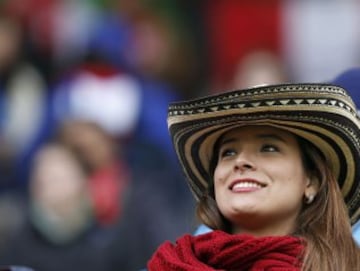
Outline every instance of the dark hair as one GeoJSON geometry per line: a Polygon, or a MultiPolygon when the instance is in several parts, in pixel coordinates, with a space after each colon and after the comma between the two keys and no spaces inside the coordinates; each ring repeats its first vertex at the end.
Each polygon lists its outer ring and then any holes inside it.
{"type": "Polygon", "coordinates": [[[203,223],[212,229],[218,229],[222,230],[226,232],[231,232],[231,224],[222,214],[218,208],[215,198],[214,182],[213,178],[215,170],[218,160],[219,156],[220,144],[222,137],[222,135],[216,142],[214,146],[213,155],[210,161],[208,176],[209,181],[209,185],[203,196],[197,204],[196,209],[196,214],[198,218],[203,223]]]}

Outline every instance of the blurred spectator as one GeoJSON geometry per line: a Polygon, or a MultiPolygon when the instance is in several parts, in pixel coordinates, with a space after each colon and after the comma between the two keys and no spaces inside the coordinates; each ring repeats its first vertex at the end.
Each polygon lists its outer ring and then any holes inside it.
{"type": "Polygon", "coordinates": [[[103,226],[114,224],[119,218],[123,202],[126,194],[125,192],[129,184],[131,178],[127,162],[124,159],[120,149],[121,145],[111,137],[111,135],[105,131],[95,122],[89,122],[78,120],[67,120],[59,127],[58,140],[68,146],[81,158],[89,173],[88,179],[91,197],[94,207],[95,215],[98,223],[103,226]]]}
{"type": "Polygon", "coordinates": [[[195,219],[191,213],[194,203],[183,179],[184,178],[179,168],[175,168],[172,163],[164,153],[155,146],[142,141],[133,140],[130,145],[126,146],[128,159],[131,171],[132,180],[127,195],[122,214],[121,219],[117,227],[117,234],[112,247],[109,252],[112,256],[112,271],[122,270],[137,271],[146,266],[146,262],[151,256],[157,247],[161,244],[161,240],[175,240],[178,233],[192,232],[194,227],[195,219]]]}
{"type": "MultiPolygon", "coordinates": [[[[157,146],[169,155],[170,159],[175,159],[174,151],[168,136],[166,121],[168,103],[178,98],[179,94],[168,84],[161,81],[151,79],[137,73],[131,73],[125,69],[109,60],[109,56],[103,55],[103,45],[107,48],[106,39],[93,44],[85,59],[64,74],[58,81],[53,84],[52,92],[53,96],[53,109],[56,122],[60,123],[64,120],[73,118],[94,121],[113,137],[118,138],[135,137],[141,140],[157,146]]],[[[112,32],[108,25],[102,33],[102,37],[110,30],[109,36],[112,32]]]]}
{"type": "Polygon", "coordinates": [[[166,239],[174,239],[179,233],[192,231],[193,219],[190,211],[192,204],[181,175],[158,149],[144,142],[129,142],[119,156],[117,145],[110,140],[109,136],[93,122],[72,121],[64,123],[57,138],[61,143],[45,144],[35,156],[30,183],[30,192],[28,220],[4,246],[8,248],[0,252],[0,264],[23,264],[38,270],[54,271],[75,268],[89,270],[113,271],[120,270],[138,270],[144,266],[156,247],[166,239]]]}
{"type": "Polygon", "coordinates": [[[269,51],[263,50],[255,50],[252,52],[250,52],[243,57],[238,64],[235,70],[232,88],[247,88],[252,87],[257,85],[286,83],[289,79],[285,69],[284,64],[281,58],[269,51]]]}
{"type": "Polygon", "coordinates": [[[90,173],[89,183],[98,221],[101,225],[112,224],[118,219],[124,192],[131,178],[127,163],[123,156],[122,149],[123,141],[131,136],[137,124],[140,107],[141,95],[137,81],[129,75],[121,71],[97,57],[85,61],[64,77],[54,88],[53,110],[55,119],[57,123],[57,135],[59,140],[70,147],[81,157],[90,173]]]}
{"type": "Polygon", "coordinates": [[[0,19],[0,127],[1,131],[0,138],[1,148],[0,152],[1,168],[1,178],[0,188],[7,188],[12,187],[17,184],[26,182],[30,158],[38,141],[44,136],[44,125],[47,119],[46,112],[46,85],[43,77],[35,67],[25,60],[22,54],[23,38],[23,32],[18,22],[10,17],[2,16],[0,19]]]}
{"type": "Polygon", "coordinates": [[[141,79],[116,67],[99,56],[88,59],[62,79],[53,90],[55,118],[58,124],[57,139],[69,146],[81,158],[89,172],[89,182],[92,200],[94,204],[96,220],[106,233],[103,238],[112,240],[108,254],[111,259],[111,270],[137,270],[144,266],[156,247],[165,239],[174,239],[180,233],[192,231],[193,222],[190,210],[193,202],[182,179],[180,168],[174,166],[172,148],[165,148],[172,145],[160,139],[164,138],[168,140],[166,122],[166,109],[171,93],[165,88],[160,88],[160,83],[141,79]]]}
{"type": "MultiPolygon", "coordinates": [[[[191,24],[197,16],[191,16],[194,11],[189,7],[194,7],[194,4],[184,4],[180,1],[167,1],[161,0],[153,1],[126,0],[122,1],[112,1],[112,9],[101,20],[94,32],[89,46],[101,51],[102,55],[114,63],[119,64],[132,73],[147,80],[158,81],[168,84],[177,92],[185,96],[194,95],[199,79],[201,73],[200,56],[205,48],[197,49],[197,43],[194,31],[195,25],[191,24]]],[[[197,21],[201,26],[201,20],[197,21]]]]}
{"type": "Polygon", "coordinates": [[[168,103],[188,95],[194,95],[193,91],[194,81],[198,80],[199,68],[198,58],[194,54],[193,41],[190,33],[186,31],[186,27],[182,25],[182,21],[165,15],[157,5],[145,4],[138,1],[122,1],[115,4],[118,9],[107,14],[95,28],[89,44],[89,51],[97,56],[109,65],[115,67],[124,74],[130,75],[135,78],[140,96],[139,116],[134,136],[141,140],[156,145],[167,153],[171,159],[175,159],[174,152],[169,138],[166,124],[167,108],[168,103]]]}
{"type": "Polygon", "coordinates": [[[223,1],[202,1],[202,8],[209,52],[209,63],[210,69],[209,88],[212,92],[230,88],[236,67],[243,57],[253,50],[264,50],[269,51],[278,56],[284,64],[290,81],[300,82],[313,81],[323,81],[333,77],[346,67],[360,64],[359,46],[360,38],[360,32],[356,30],[360,22],[359,12],[360,8],[360,1],[284,1],[280,0],[268,1],[243,1],[225,0],[223,1]]]}
{"type": "Polygon", "coordinates": [[[278,0],[272,1],[242,1],[224,0],[222,1],[203,1],[202,11],[204,15],[205,29],[208,42],[210,58],[210,76],[209,78],[210,84],[209,88],[211,92],[229,89],[233,87],[233,79],[238,63],[240,63],[244,57],[254,50],[266,50],[282,57],[281,44],[282,37],[281,24],[281,9],[282,1],[278,0]]]}
{"type": "Polygon", "coordinates": [[[34,165],[30,182],[31,216],[32,222],[35,227],[47,240],[56,245],[60,245],[70,243],[92,224],[92,213],[91,202],[87,186],[87,174],[82,165],[81,161],[77,161],[75,156],[65,146],[53,144],[43,146],[34,159],[34,165]]]}
{"type": "Polygon", "coordinates": [[[97,55],[93,55],[89,54],[89,58],[76,65],[53,84],[53,107],[55,121],[60,124],[68,119],[78,119],[97,123],[101,128],[114,137],[125,137],[133,132],[137,124],[142,99],[140,86],[136,78],[122,71],[97,55]]]}
{"type": "Polygon", "coordinates": [[[87,270],[104,270],[104,260],[95,242],[91,240],[93,227],[93,214],[87,184],[86,173],[80,161],[75,157],[71,151],[62,145],[52,143],[42,147],[36,155],[31,173],[29,201],[28,206],[28,219],[24,225],[8,244],[8,248],[0,255],[0,264],[7,265],[14,263],[29,266],[37,270],[68,270],[74,268],[83,268],[87,270]]]}

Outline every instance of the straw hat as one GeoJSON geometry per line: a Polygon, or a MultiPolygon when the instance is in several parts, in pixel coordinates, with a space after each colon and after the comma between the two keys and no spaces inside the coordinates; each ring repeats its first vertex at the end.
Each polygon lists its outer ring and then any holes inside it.
{"type": "Polygon", "coordinates": [[[215,142],[225,132],[237,126],[250,125],[268,125],[286,130],[310,141],[322,151],[329,165],[337,179],[347,205],[352,224],[356,222],[360,215],[360,155],[360,122],[353,102],[344,89],[337,86],[326,84],[286,84],[280,85],[264,86],[232,91],[188,101],[173,103],[169,106],[168,119],[168,126],[176,152],[188,180],[191,190],[198,201],[205,192],[211,178],[209,174],[210,163],[215,142]]]}

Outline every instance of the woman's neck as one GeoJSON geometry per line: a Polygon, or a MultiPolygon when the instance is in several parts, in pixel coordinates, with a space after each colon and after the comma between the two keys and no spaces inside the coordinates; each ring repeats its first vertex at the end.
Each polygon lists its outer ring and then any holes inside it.
{"type": "Polygon", "coordinates": [[[268,221],[264,223],[261,223],[257,225],[234,225],[232,229],[232,233],[235,234],[248,234],[254,236],[260,237],[267,236],[281,236],[288,235],[292,234],[295,230],[295,225],[296,225],[295,221],[281,221],[277,222],[273,220],[274,221],[268,221]]]}

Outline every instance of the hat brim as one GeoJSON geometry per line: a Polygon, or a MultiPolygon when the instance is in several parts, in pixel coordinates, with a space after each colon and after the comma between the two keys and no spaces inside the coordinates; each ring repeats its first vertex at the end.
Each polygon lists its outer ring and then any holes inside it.
{"type": "Polygon", "coordinates": [[[349,214],[352,224],[356,222],[360,215],[360,186],[358,181],[360,172],[359,164],[360,154],[360,130],[359,122],[353,102],[343,89],[332,85],[315,84],[282,85],[261,87],[244,90],[237,90],[186,102],[174,103],[169,108],[168,124],[177,155],[188,179],[190,187],[196,199],[200,199],[207,189],[212,178],[209,174],[211,161],[215,144],[218,138],[225,132],[236,127],[248,125],[268,125],[289,131],[313,143],[326,156],[327,162],[338,182],[349,210],[349,214]]]}

